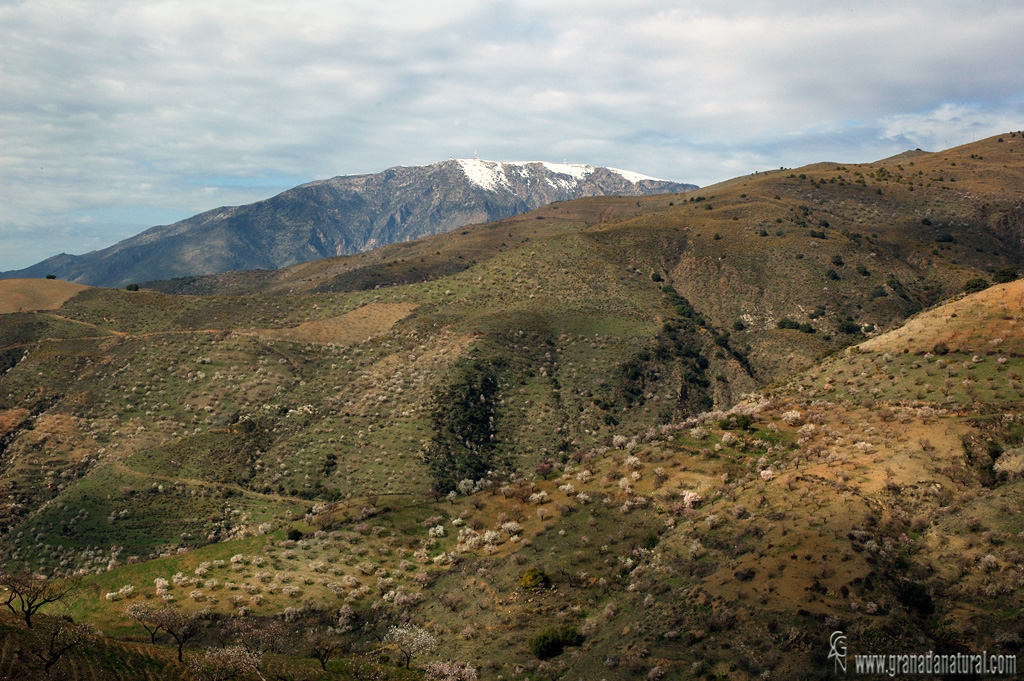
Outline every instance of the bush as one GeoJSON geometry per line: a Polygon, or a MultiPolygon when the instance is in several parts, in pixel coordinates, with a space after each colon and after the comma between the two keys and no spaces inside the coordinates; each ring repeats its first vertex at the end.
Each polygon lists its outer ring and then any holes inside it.
{"type": "Polygon", "coordinates": [[[574,626],[567,624],[559,628],[551,628],[543,630],[530,637],[528,644],[532,653],[539,659],[544,660],[549,659],[561,654],[565,647],[581,645],[583,637],[574,626]]]}
{"type": "Polygon", "coordinates": [[[536,567],[529,567],[520,580],[520,585],[523,589],[530,590],[535,590],[549,587],[551,583],[550,579],[544,571],[536,567]]]}
{"type": "Polygon", "coordinates": [[[48,274],[44,277],[48,280],[52,280],[56,279],[56,275],[52,274],[48,274]]]}
{"type": "Polygon", "coordinates": [[[754,418],[748,414],[734,414],[726,417],[719,422],[719,427],[723,430],[741,429],[742,430],[751,430],[754,423],[754,418]]]}
{"type": "Polygon", "coordinates": [[[838,325],[838,330],[842,333],[853,335],[858,335],[862,333],[861,326],[856,322],[849,318],[839,320],[838,325]]]}
{"type": "Polygon", "coordinates": [[[975,293],[984,290],[989,287],[989,283],[983,278],[973,278],[967,281],[964,286],[964,293],[975,293]]]}
{"type": "Polygon", "coordinates": [[[830,267],[826,272],[826,277],[830,280],[839,280],[840,276],[836,270],[830,267]]]}
{"type": "Polygon", "coordinates": [[[303,537],[303,533],[296,528],[293,528],[288,531],[287,535],[287,539],[293,541],[300,541],[303,537]]]}
{"type": "Polygon", "coordinates": [[[1012,267],[1008,267],[997,270],[993,275],[993,281],[995,284],[1008,283],[1014,281],[1018,278],[1018,272],[1017,268],[1012,267]]]}
{"type": "Polygon", "coordinates": [[[135,283],[133,283],[128,285],[124,288],[128,291],[138,291],[139,289],[139,285],[135,283]]]}
{"type": "Polygon", "coordinates": [[[898,586],[897,597],[901,604],[923,616],[928,616],[934,612],[934,603],[932,598],[923,584],[909,581],[904,581],[898,586]]]}

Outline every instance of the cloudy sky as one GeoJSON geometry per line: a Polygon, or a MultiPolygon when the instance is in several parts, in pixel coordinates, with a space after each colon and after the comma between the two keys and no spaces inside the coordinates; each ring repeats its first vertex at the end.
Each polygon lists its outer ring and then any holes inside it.
{"type": "Polygon", "coordinates": [[[305,181],[467,156],[496,160],[550,160],[605,165],[702,185],[761,169],[826,160],[868,162],[911,148],[938,150],[1024,126],[1024,5],[1018,1],[836,2],[802,1],[669,2],[664,0],[448,0],[441,2],[370,0],[0,0],[0,270],[23,267],[59,252],[82,253],[206,209],[258,200],[305,181]]]}

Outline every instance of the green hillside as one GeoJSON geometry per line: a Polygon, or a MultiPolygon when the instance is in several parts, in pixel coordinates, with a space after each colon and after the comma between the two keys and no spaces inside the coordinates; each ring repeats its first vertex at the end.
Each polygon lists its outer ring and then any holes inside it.
{"type": "MultiPolygon", "coordinates": [[[[168,655],[170,636],[151,637],[124,612],[133,603],[202,614],[202,633],[185,645],[187,658],[248,641],[238,626],[281,632],[262,658],[303,679],[319,670],[305,633],[329,627],[339,643],[334,679],[365,663],[390,674],[406,663],[419,675],[429,661],[459,660],[485,678],[800,678],[825,674],[830,631],[845,630],[853,652],[1014,650],[1019,646],[1020,508],[1020,285],[1024,139],[1013,134],[938,153],[911,153],[869,165],[823,164],[744,177],[684,195],[586,199],[356,256],[318,261],[272,272],[244,272],[147,284],[140,290],[86,289],[58,307],[0,314],[0,564],[6,572],[84,577],[83,588],[42,615],[64,614],[99,627],[109,639],[75,648],[72,678],[109,678],[107,667],[82,661],[129,640],[140,669],[168,655]],[[408,659],[394,637],[402,626],[419,627],[434,645],[408,659]]],[[[213,678],[172,661],[149,678],[213,678]]],[[[5,647],[1,670],[32,642],[5,647]]]]}

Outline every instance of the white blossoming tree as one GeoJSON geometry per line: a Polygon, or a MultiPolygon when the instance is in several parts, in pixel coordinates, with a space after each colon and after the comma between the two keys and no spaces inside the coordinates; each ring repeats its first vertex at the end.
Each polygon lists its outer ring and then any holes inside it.
{"type": "Polygon", "coordinates": [[[423,654],[433,652],[437,647],[437,639],[431,634],[420,626],[407,624],[399,626],[393,626],[386,635],[383,644],[393,646],[402,654],[406,669],[409,669],[413,658],[423,654]]]}

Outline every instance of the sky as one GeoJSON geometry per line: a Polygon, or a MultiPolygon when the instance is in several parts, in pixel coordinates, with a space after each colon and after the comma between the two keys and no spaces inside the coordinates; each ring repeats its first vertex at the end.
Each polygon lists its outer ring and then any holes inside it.
{"type": "Polygon", "coordinates": [[[0,0],[0,271],[24,267],[61,252],[80,254],[214,207],[250,203],[307,181],[460,158],[518,161],[537,160],[605,165],[702,186],[757,170],[825,161],[868,162],[914,148],[936,151],[1024,127],[1024,3],[1014,1],[820,1],[454,0],[439,2],[374,0],[0,0]]]}

